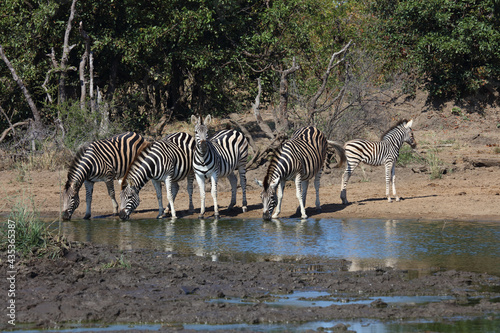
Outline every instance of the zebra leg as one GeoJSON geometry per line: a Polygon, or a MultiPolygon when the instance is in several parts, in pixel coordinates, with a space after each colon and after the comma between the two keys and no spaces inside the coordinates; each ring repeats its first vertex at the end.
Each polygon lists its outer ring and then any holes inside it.
{"type": "Polygon", "coordinates": [[[317,213],[321,213],[320,195],[319,194],[320,185],[320,181],[322,173],[321,169],[316,175],[314,180],[314,184],[316,193],[316,209],[317,213]]]}
{"type": "Polygon", "coordinates": [[[231,187],[231,200],[228,209],[229,209],[233,208],[236,203],[237,182],[237,180],[236,175],[232,172],[228,175],[228,179],[230,183],[231,187]]]}
{"type": "Polygon", "coordinates": [[[171,178],[172,177],[168,176],[165,180],[166,191],[167,193],[167,198],[169,202],[171,214],[172,219],[173,218],[177,218],[174,206],[175,195],[177,194],[178,187],[178,183],[173,183],[171,178]]]}
{"type": "Polygon", "coordinates": [[[243,212],[246,212],[247,211],[247,207],[246,188],[246,165],[244,166],[239,166],[238,170],[239,170],[240,179],[240,183],[242,191],[242,208],[243,212]]]}
{"type": "Polygon", "coordinates": [[[94,182],[93,182],[86,180],[84,181],[86,192],[86,213],[84,217],[84,219],[90,219],[91,215],[91,207],[93,191],[94,186],[94,182]]]}
{"type": "Polygon", "coordinates": [[[385,163],[386,189],[386,197],[388,201],[388,202],[392,202],[390,195],[390,188],[391,174],[391,170],[393,166],[393,164],[387,163],[386,165],[385,163]]]}
{"type": "Polygon", "coordinates": [[[400,200],[396,193],[395,180],[395,164],[393,164],[391,175],[392,177],[392,184],[393,194],[395,198],[395,199],[398,203],[400,200]]]}
{"type": "Polygon", "coordinates": [[[213,198],[214,206],[214,216],[216,219],[220,217],[218,208],[217,195],[217,190],[218,178],[216,173],[214,172],[211,177],[211,193],[213,198]]]}
{"type": "Polygon", "coordinates": [[[194,173],[189,173],[187,177],[187,188],[189,199],[189,213],[194,213],[194,207],[192,198],[193,190],[194,173]]]}
{"type": "Polygon", "coordinates": [[[206,197],[205,190],[205,180],[203,176],[204,175],[200,175],[196,174],[196,178],[198,185],[200,193],[200,211],[199,218],[203,218],[205,213],[205,195],[206,197]]]}
{"type": "Polygon", "coordinates": [[[346,190],[347,184],[354,170],[357,166],[359,164],[351,165],[349,161],[348,160],[347,165],[342,178],[341,191],[341,195],[340,195],[342,202],[342,204],[346,205],[349,204],[349,203],[346,197],[346,190]]]}
{"type": "Polygon", "coordinates": [[[281,210],[281,206],[284,190],[285,185],[285,181],[280,181],[276,188],[277,204],[273,213],[272,218],[278,218],[279,215],[281,210]]]}
{"type": "Polygon", "coordinates": [[[105,182],[107,188],[108,194],[110,197],[112,201],[113,209],[113,215],[118,215],[118,208],[119,206],[116,200],[114,186],[113,179],[110,180],[105,182]]]}
{"type": "Polygon", "coordinates": [[[302,181],[301,178],[300,174],[297,174],[295,181],[296,187],[296,195],[299,202],[301,214],[301,218],[306,219],[307,215],[305,211],[304,199],[303,194],[304,196],[304,192],[307,192],[307,189],[308,181],[302,181]]]}
{"type": "MultiPolygon", "coordinates": [[[[162,196],[162,188],[161,181],[156,180],[152,179],[152,183],[155,189],[158,203],[159,206],[159,210],[157,218],[158,219],[164,218],[166,214],[164,210],[162,196]]],[[[167,207],[167,213],[168,211],[168,205],[167,207]]]]}

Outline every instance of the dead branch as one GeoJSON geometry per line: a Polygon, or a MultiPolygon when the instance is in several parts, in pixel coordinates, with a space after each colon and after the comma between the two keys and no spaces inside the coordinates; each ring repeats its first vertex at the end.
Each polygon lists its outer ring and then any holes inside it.
{"type": "Polygon", "coordinates": [[[31,97],[31,96],[23,82],[18,76],[13,66],[9,60],[6,56],[3,51],[2,45],[0,45],[0,55],[5,63],[9,69],[14,80],[19,86],[25,97],[32,112],[34,118],[35,124],[35,129],[42,129],[42,123],[41,119],[40,114],[34,102],[31,97]]]}
{"type": "Polygon", "coordinates": [[[87,62],[89,58],[91,38],[89,36],[86,31],[83,30],[83,23],[84,22],[80,21],[79,26],[79,31],[85,41],[85,50],[82,56],[79,67],[80,84],[81,92],[80,103],[80,107],[83,111],[85,109],[86,91],[85,68],[87,62]]]}
{"type": "Polygon", "coordinates": [[[70,11],[70,17],[69,17],[65,33],[63,47],[63,52],[59,66],[60,70],[59,87],[59,103],[62,103],[66,101],[66,91],[65,82],[68,75],[68,71],[75,67],[68,67],[68,58],[70,52],[77,44],[69,45],[69,40],[70,34],[72,27],[72,22],[74,18],[75,14],[75,6],[77,0],[73,0],[70,11]]]}
{"type": "Polygon", "coordinates": [[[9,132],[10,131],[12,130],[14,134],[14,128],[19,126],[28,125],[29,125],[30,121],[29,120],[27,121],[20,122],[13,124],[11,124],[11,126],[3,131],[1,136],[0,137],[0,143],[3,141],[9,132]]]}
{"type": "Polygon", "coordinates": [[[252,159],[248,162],[247,166],[247,170],[253,170],[257,168],[267,162],[267,158],[270,153],[279,149],[285,140],[289,138],[284,134],[278,134],[267,146],[267,147],[263,149],[259,149],[254,155],[252,159]]]}
{"type": "Polygon", "coordinates": [[[276,128],[276,132],[280,134],[284,134],[289,129],[288,114],[288,76],[300,69],[300,65],[297,65],[295,57],[293,57],[292,66],[285,70],[277,70],[277,72],[281,74],[279,94],[280,94],[280,101],[277,112],[276,111],[272,114],[275,116],[276,128]]]}
{"type": "Polygon", "coordinates": [[[324,94],[328,83],[328,80],[333,69],[338,66],[345,61],[348,50],[352,43],[352,40],[339,51],[333,53],[328,64],[327,68],[323,74],[321,78],[321,84],[316,93],[312,96],[307,104],[308,113],[307,118],[312,120],[314,114],[325,110],[332,106],[340,97],[341,94],[337,95],[337,97],[333,98],[329,95],[325,100],[326,102],[321,109],[317,106],[319,98],[324,94]],[[343,56],[339,59],[337,58],[341,55],[343,56]]]}
{"type": "Polygon", "coordinates": [[[255,101],[252,105],[252,110],[258,125],[268,138],[273,139],[274,139],[275,135],[271,129],[268,125],[262,118],[261,114],[260,113],[260,98],[262,93],[262,89],[261,80],[260,78],[257,79],[258,87],[258,93],[255,99],[255,101]]]}

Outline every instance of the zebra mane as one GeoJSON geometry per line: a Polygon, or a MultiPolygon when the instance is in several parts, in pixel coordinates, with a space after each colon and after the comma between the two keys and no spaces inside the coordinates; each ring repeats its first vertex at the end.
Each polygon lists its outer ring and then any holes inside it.
{"type": "Polygon", "coordinates": [[[401,120],[396,124],[382,134],[380,138],[382,139],[380,140],[384,140],[385,137],[396,128],[400,127],[403,124],[409,123],[407,119],[402,119],[404,120],[401,120]]]}
{"type": "Polygon", "coordinates": [[[141,155],[144,153],[152,146],[153,142],[144,141],[144,142],[138,149],[133,160],[129,165],[122,179],[121,184],[121,190],[123,190],[127,187],[128,183],[127,181],[128,175],[132,167],[141,155]]]}
{"type": "Polygon", "coordinates": [[[263,183],[264,190],[267,191],[269,188],[271,177],[276,167],[278,159],[279,151],[281,150],[273,150],[271,154],[271,160],[268,167],[263,183]]]}
{"type": "Polygon", "coordinates": [[[70,179],[76,170],[82,158],[85,154],[90,145],[91,144],[87,143],[80,147],[75,156],[71,162],[68,167],[68,179],[65,185],[64,190],[68,190],[71,185],[70,179]]]}

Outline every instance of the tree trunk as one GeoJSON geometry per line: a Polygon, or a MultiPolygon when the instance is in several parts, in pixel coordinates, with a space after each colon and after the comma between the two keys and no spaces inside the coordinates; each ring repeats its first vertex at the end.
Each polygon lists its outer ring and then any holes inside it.
{"type": "Polygon", "coordinates": [[[294,56],[292,65],[289,69],[282,71],[278,71],[281,75],[280,84],[280,88],[279,92],[280,96],[280,101],[277,112],[275,114],[276,128],[276,132],[280,135],[285,135],[289,128],[288,113],[288,76],[293,73],[300,69],[300,66],[296,64],[295,58],[294,56]]]}
{"type": "Polygon", "coordinates": [[[69,17],[64,37],[63,52],[60,64],[60,71],[59,86],[58,90],[59,94],[59,98],[58,103],[61,104],[65,102],[67,98],[66,97],[66,88],[65,83],[68,76],[68,71],[75,68],[68,68],[68,59],[70,51],[77,45],[69,45],[69,41],[70,33],[73,25],[71,25],[75,15],[75,6],[77,0],[73,0],[72,3],[70,13],[70,17],[69,17]]]}
{"type": "Polygon", "coordinates": [[[34,124],[36,130],[41,130],[43,127],[39,111],[36,106],[22,80],[18,76],[14,68],[4,53],[1,44],[0,46],[0,55],[5,63],[9,69],[14,80],[19,86],[25,97],[32,112],[35,123],[34,124]]]}
{"type": "MultiPolygon", "coordinates": [[[[80,102],[80,108],[85,111],[86,97],[86,85],[87,83],[85,79],[85,67],[90,55],[90,48],[91,40],[87,33],[83,29],[83,22],[80,22],[79,27],[79,31],[85,41],[85,50],[80,62],[79,70],[80,82],[81,93],[80,102]]],[[[91,79],[91,74],[90,77],[91,79]]]]}

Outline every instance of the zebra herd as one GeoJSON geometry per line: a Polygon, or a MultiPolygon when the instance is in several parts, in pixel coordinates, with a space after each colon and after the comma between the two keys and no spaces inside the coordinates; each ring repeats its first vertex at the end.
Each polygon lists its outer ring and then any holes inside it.
{"type": "MultiPolygon", "coordinates": [[[[248,140],[237,130],[221,130],[209,139],[207,130],[212,116],[202,117],[191,116],[191,121],[195,126],[195,137],[181,132],[168,135],[160,140],[149,142],[137,133],[129,132],[107,139],[94,142],[81,148],[71,163],[63,193],[63,220],[69,220],[79,204],[79,190],[83,184],[86,189],[86,211],[84,219],[90,219],[93,188],[95,182],[104,181],[112,201],[115,215],[119,214],[121,219],[127,219],[140,203],[139,192],[150,179],[156,191],[159,209],[157,218],[163,218],[170,212],[172,219],[177,217],[174,202],[179,189],[179,182],[186,179],[189,198],[189,213],[195,212],[192,197],[194,179],[196,178],[200,192],[200,219],[205,215],[205,179],[211,179],[211,192],[214,203],[214,217],[219,217],[217,197],[218,178],[227,177],[231,185],[231,209],[236,203],[237,176],[233,173],[238,170],[242,192],[242,211],[247,212],[246,185],[246,164],[248,156],[248,140]],[[119,213],[113,184],[113,179],[121,179],[120,208],[119,213]],[[162,182],[165,183],[168,202],[167,209],[163,209],[162,182]]],[[[355,169],[361,162],[375,166],[384,165],[386,174],[386,198],[391,203],[389,190],[391,182],[395,200],[399,201],[395,187],[395,166],[401,146],[406,142],[414,149],[416,145],[412,130],[413,120],[403,120],[383,134],[380,141],[357,139],[346,142],[343,146],[336,142],[327,140],[323,133],[315,127],[306,127],[296,130],[290,139],[285,141],[272,156],[263,182],[257,181],[262,188],[263,219],[279,217],[286,180],[295,180],[296,193],[302,218],[307,218],[305,206],[309,181],[313,178],[316,192],[316,210],[321,211],[319,193],[320,180],[329,145],[334,148],[339,158],[338,166],[346,163],[341,186],[341,199],[343,204],[348,204],[346,193],[347,182],[355,169]]]]}

